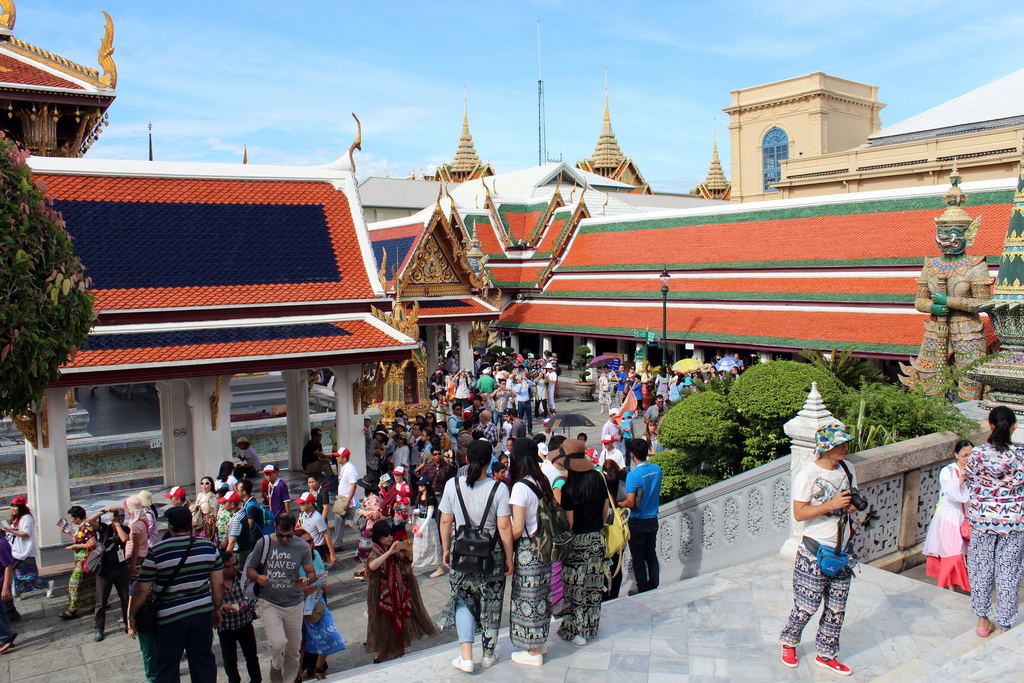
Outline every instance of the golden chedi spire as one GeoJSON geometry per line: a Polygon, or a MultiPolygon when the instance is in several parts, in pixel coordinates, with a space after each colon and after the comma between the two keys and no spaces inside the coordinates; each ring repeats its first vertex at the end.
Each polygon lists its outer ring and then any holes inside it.
{"type": "Polygon", "coordinates": [[[605,77],[605,104],[603,126],[592,158],[593,168],[598,169],[616,169],[625,158],[618,144],[611,125],[610,116],[607,77],[607,71],[605,77]]]}
{"type": "Polygon", "coordinates": [[[713,138],[713,151],[708,173],[704,181],[700,182],[695,189],[691,190],[691,194],[710,199],[726,200],[730,198],[731,192],[731,186],[724,173],[717,149],[717,131],[713,138]]]}
{"type": "Polygon", "coordinates": [[[466,97],[464,92],[464,117],[461,136],[456,153],[451,166],[451,171],[455,174],[470,174],[481,165],[481,161],[475,149],[468,123],[468,107],[466,97]]]}

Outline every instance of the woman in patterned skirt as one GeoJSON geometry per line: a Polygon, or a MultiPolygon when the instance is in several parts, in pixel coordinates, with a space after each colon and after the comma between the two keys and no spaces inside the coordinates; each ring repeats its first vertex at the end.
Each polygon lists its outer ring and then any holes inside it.
{"type": "Polygon", "coordinates": [[[12,547],[15,562],[13,589],[15,595],[46,589],[48,597],[52,594],[53,582],[44,580],[39,577],[36,560],[35,529],[35,521],[27,504],[27,499],[23,496],[17,496],[11,502],[10,508],[11,516],[9,523],[3,521],[3,528],[12,547]]]}
{"type": "Polygon", "coordinates": [[[574,534],[570,546],[569,555],[562,563],[562,579],[564,590],[563,618],[558,633],[561,638],[581,646],[596,636],[599,627],[606,551],[603,535],[604,521],[607,517],[610,497],[604,477],[596,471],[594,462],[575,445],[583,443],[571,440],[563,444],[567,477],[562,489],[561,504],[566,512],[574,534]]]}
{"type": "Polygon", "coordinates": [[[533,537],[537,534],[538,526],[537,514],[541,496],[550,502],[554,499],[548,479],[540,469],[537,445],[532,439],[520,437],[513,444],[511,463],[511,479],[513,483],[509,502],[512,514],[512,534],[514,541],[514,566],[510,607],[510,640],[519,650],[510,656],[515,663],[541,667],[550,624],[551,604],[551,561],[545,561],[537,551],[533,537]]]}
{"type": "Polygon", "coordinates": [[[971,587],[972,608],[978,618],[977,635],[986,638],[997,625],[1004,630],[1014,626],[1018,617],[1018,598],[1024,556],[1024,449],[1010,441],[1017,424],[1014,412],[1005,406],[998,406],[990,412],[988,419],[992,431],[987,442],[973,449],[967,460],[966,480],[970,501],[967,507],[967,518],[973,529],[968,550],[968,574],[971,587]],[[996,590],[996,608],[992,615],[991,597],[993,584],[996,590]]]}
{"type": "Polygon", "coordinates": [[[64,620],[79,618],[79,610],[91,608],[95,602],[95,584],[94,577],[84,571],[84,563],[89,553],[96,545],[95,534],[90,524],[86,523],[87,515],[85,509],[76,505],[67,510],[72,524],[62,526],[61,531],[72,537],[73,543],[66,548],[74,551],[75,560],[68,587],[69,608],[58,616],[64,620]]]}

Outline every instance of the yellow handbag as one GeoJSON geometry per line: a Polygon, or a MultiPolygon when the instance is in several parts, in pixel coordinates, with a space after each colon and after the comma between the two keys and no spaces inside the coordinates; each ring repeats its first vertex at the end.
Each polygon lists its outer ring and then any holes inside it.
{"type": "Polygon", "coordinates": [[[605,573],[607,578],[615,577],[621,570],[622,558],[621,552],[625,549],[630,537],[628,522],[631,510],[627,508],[618,508],[609,491],[607,491],[610,504],[610,521],[603,526],[603,535],[607,551],[607,557],[612,558],[618,556],[617,565],[614,570],[609,573],[609,566],[605,564],[605,573]]]}

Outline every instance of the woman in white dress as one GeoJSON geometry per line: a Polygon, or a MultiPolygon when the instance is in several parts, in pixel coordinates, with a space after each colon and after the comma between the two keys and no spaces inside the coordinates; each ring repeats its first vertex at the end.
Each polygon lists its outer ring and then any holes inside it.
{"type": "Polygon", "coordinates": [[[434,512],[437,507],[437,501],[432,489],[432,480],[428,477],[419,478],[417,496],[414,507],[413,524],[413,567],[420,568],[432,566],[437,567],[429,578],[436,578],[444,575],[444,569],[442,565],[442,551],[437,521],[434,518],[434,512]]]}
{"type": "Polygon", "coordinates": [[[937,579],[937,585],[955,590],[957,586],[965,592],[971,591],[964,559],[968,543],[961,537],[960,529],[965,517],[964,505],[968,502],[969,496],[965,483],[966,459],[971,453],[973,445],[969,440],[959,440],[954,447],[955,462],[943,467],[940,473],[940,499],[929,527],[923,549],[926,560],[926,574],[937,579]]]}

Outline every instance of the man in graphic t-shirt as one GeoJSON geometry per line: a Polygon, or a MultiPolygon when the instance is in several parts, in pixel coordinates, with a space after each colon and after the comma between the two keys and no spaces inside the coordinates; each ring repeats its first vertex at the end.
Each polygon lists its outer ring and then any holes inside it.
{"type": "Polygon", "coordinates": [[[793,578],[794,606],[780,637],[782,644],[782,661],[787,667],[796,668],[798,664],[795,648],[800,642],[803,629],[823,601],[824,606],[815,641],[817,655],[814,664],[842,675],[851,675],[851,669],[837,660],[839,640],[852,573],[845,568],[833,577],[822,573],[815,554],[819,546],[834,548],[839,544],[845,546],[849,539],[849,513],[858,511],[850,503],[854,477],[852,467],[844,462],[849,441],[853,438],[839,426],[831,425],[820,428],[816,435],[816,459],[806,464],[794,478],[792,490],[793,512],[795,520],[805,522],[803,542],[797,548],[793,578]],[[838,539],[841,520],[845,528],[842,539],[838,539]]]}

